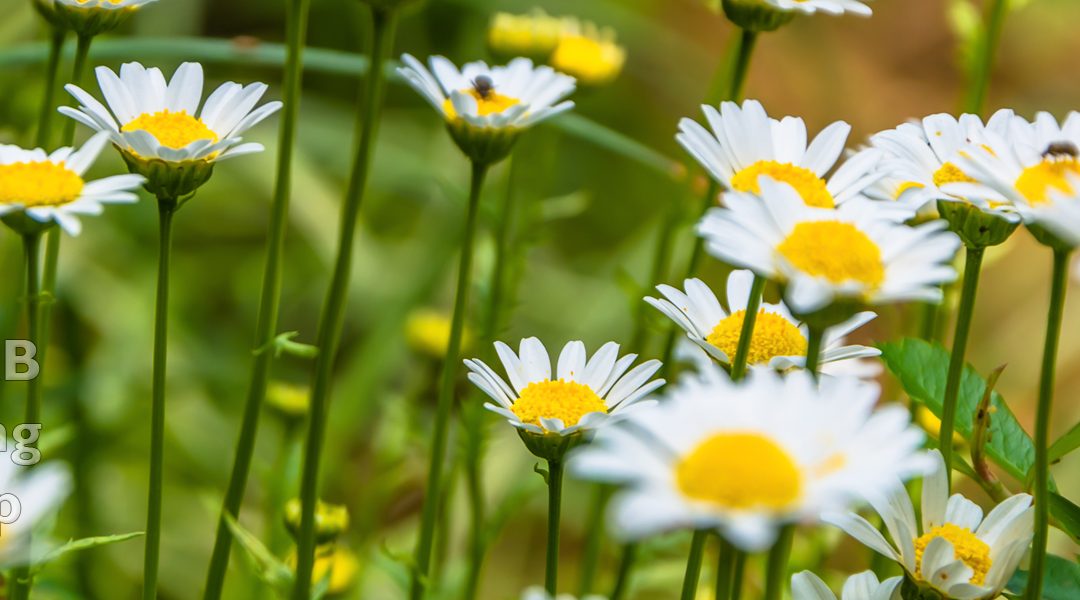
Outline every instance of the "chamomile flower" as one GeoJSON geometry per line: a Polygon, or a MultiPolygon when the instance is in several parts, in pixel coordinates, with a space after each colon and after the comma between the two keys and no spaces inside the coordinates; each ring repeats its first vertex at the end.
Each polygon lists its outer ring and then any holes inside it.
{"type": "MultiPolygon", "coordinates": [[[[893,577],[880,582],[875,574],[871,570],[848,577],[843,586],[840,600],[900,600],[900,589],[903,578],[899,576],[893,577]]],[[[794,600],[837,600],[837,598],[824,582],[814,574],[808,571],[804,571],[793,575],[792,580],[792,594],[794,600]]]]}
{"type": "Polygon", "coordinates": [[[1031,495],[1018,494],[997,505],[985,518],[980,507],[959,493],[950,496],[944,463],[939,452],[930,451],[934,467],[923,480],[921,511],[921,521],[916,519],[914,507],[904,487],[896,481],[886,495],[868,497],[886,525],[892,544],[864,518],[854,513],[826,515],[825,520],[840,528],[870,548],[899,563],[909,580],[922,589],[931,588],[946,598],[969,600],[996,598],[1011,577],[1025,554],[1033,536],[1033,512],[1031,495]]]}
{"type": "MultiPolygon", "coordinates": [[[[826,175],[835,168],[843,152],[851,126],[841,121],[832,123],[807,145],[807,130],[802,118],[788,116],[780,120],[769,117],[759,102],[747,99],[741,106],[732,102],[723,102],[719,109],[706,105],[702,109],[711,131],[692,119],[685,118],[680,121],[676,139],[725,190],[760,194],[759,180],[764,176],[791,185],[806,205],[821,208],[835,208],[849,202],[867,201],[861,192],[885,175],[876,168],[883,154],[876,150],[860,152],[839,166],[828,180],[826,175]]],[[[899,222],[909,218],[914,211],[900,205],[877,205],[899,222]]]]}
{"type": "MultiPolygon", "coordinates": [[[[524,591],[521,600],[578,600],[575,596],[568,594],[561,594],[554,596],[550,595],[544,588],[537,586],[528,588],[524,591]]],[[[580,597],[580,600],[605,600],[604,596],[594,595],[588,595],[580,597]]]]}
{"type": "Polygon", "coordinates": [[[1070,221],[1067,216],[1075,212],[1061,206],[1080,201],[1080,113],[1072,111],[1061,125],[1050,113],[1040,112],[1032,123],[1020,117],[1012,117],[1007,133],[1000,135],[988,135],[984,144],[970,147],[958,158],[959,164],[978,182],[951,186],[956,192],[983,198],[990,202],[1011,203],[1021,215],[1026,224],[1043,228],[1062,238],[1073,246],[1080,242],[1080,221],[1070,221]]]}
{"type": "MultiPolygon", "coordinates": [[[[0,566],[7,567],[24,563],[28,557],[27,544],[30,535],[57,511],[72,490],[70,472],[66,467],[56,463],[37,465],[32,469],[14,464],[7,455],[0,455],[0,502],[6,518],[0,526],[0,566]]],[[[40,549],[40,540],[35,540],[34,547],[40,549]]]]}
{"type": "Polygon", "coordinates": [[[158,1],[156,0],[34,0],[40,5],[50,5],[52,13],[63,24],[82,36],[94,36],[111,30],[117,27],[144,5],[158,1]]]}
{"type": "Polygon", "coordinates": [[[535,66],[528,58],[515,58],[504,66],[490,67],[482,61],[468,63],[460,70],[446,58],[436,55],[429,59],[430,70],[411,55],[406,54],[401,57],[404,65],[397,72],[443,116],[456,143],[472,160],[489,164],[505,158],[520,132],[544,120],[571,109],[575,103],[563,99],[575,89],[575,78],[557,72],[549,66],[535,66]]]}
{"type": "Polygon", "coordinates": [[[716,529],[740,549],[751,552],[769,547],[782,524],[816,521],[822,512],[850,505],[865,493],[880,493],[897,477],[907,477],[926,471],[926,458],[919,450],[924,435],[910,424],[906,408],[894,405],[874,412],[880,390],[876,384],[849,377],[822,379],[819,385],[807,371],[793,371],[783,375],[769,369],[752,369],[748,377],[735,383],[717,366],[711,365],[682,381],[662,403],[637,411],[616,425],[600,430],[590,445],[570,456],[570,471],[583,478],[622,485],[609,512],[614,534],[631,541],[667,531],[686,529],[716,529]]]}
{"type": "Polygon", "coordinates": [[[579,341],[572,341],[566,344],[560,353],[554,373],[547,350],[540,340],[534,337],[522,340],[517,354],[503,342],[495,342],[495,348],[509,379],[509,385],[490,367],[478,359],[466,360],[469,380],[496,402],[484,404],[486,408],[504,417],[516,428],[534,434],[568,436],[580,431],[595,429],[611,419],[623,417],[632,409],[641,409],[646,396],[664,384],[663,380],[650,380],[662,364],[656,360],[649,360],[630,370],[637,356],[633,354],[618,357],[619,345],[609,341],[587,359],[585,344],[579,341]]]}
{"type": "Polygon", "coordinates": [[[203,67],[198,63],[183,63],[167,83],[160,69],[145,67],[138,63],[125,63],[118,74],[105,67],[97,67],[96,76],[107,105],[100,104],[91,94],[72,84],[65,88],[80,104],[80,108],[62,107],[60,112],[95,130],[107,132],[133,171],[146,175],[151,186],[162,187],[172,183],[180,187],[181,195],[187,195],[208,179],[214,162],[264,150],[260,143],[243,143],[243,134],[281,108],[281,102],[274,101],[255,108],[268,88],[263,82],[244,85],[232,82],[223,84],[202,102],[204,82],[203,67]]]}
{"type": "Polygon", "coordinates": [[[822,309],[835,302],[873,305],[910,300],[941,301],[940,284],[955,279],[955,271],[949,264],[960,243],[954,234],[943,231],[945,223],[938,221],[912,227],[883,219],[879,212],[865,204],[840,210],[823,209],[807,206],[793,187],[762,177],[760,184],[762,194],[725,193],[725,208],[711,209],[698,225],[698,233],[705,239],[707,252],[735,266],[745,268],[784,286],[785,302],[795,315],[802,316],[822,309]]]}
{"type": "Polygon", "coordinates": [[[566,26],[565,19],[549,15],[539,7],[525,14],[515,14],[504,12],[495,12],[488,30],[488,45],[497,55],[509,57],[524,56],[541,61],[546,60],[554,50],[566,26]]]}
{"type": "Polygon", "coordinates": [[[40,230],[56,222],[69,235],[78,235],[81,230],[80,216],[102,214],[104,204],[137,202],[138,196],[131,191],[143,183],[144,179],[138,175],[119,175],[86,182],[84,175],[98,157],[109,139],[108,134],[99,133],[86,142],[81,148],[64,147],[50,154],[41,149],[28,150],[12,145],[0,145],[0,217],[13,226],[40,230]]]}
{"type": "Polygon", "coordinates": [[[872,9],[866,4],[866,0],[763,0],[768,4],[781,10],[810,15],[818,12],[833,15],[839,15],[848,13],[860,16],[872,16],[872,9]]]}
{"type": "Polygon", "coordinates": [[[590,22],[580,22],[572,19],[562,33],[549,59],[549,63],[558,71],[573,76],[581,83],[588,86],[599,86],[608,84],[616,78],[622,70],[626,59],[626,50],[616,43],[616,35],[612,28],[600,28],[590,22]]]}
{"type": "MultiPolygon", "coordinates": [[[[753,278],[751,271],[737,270],[728,275],[726,291],[726,303],[730,310],[726,312],[710,288],[698,278],[685,280],[685,292],[666,285],[657,286],[664,299],[648,297],[644,300],[659,310],[685,331],[688,338],[703,349],[717,361],[727,364],[733,359],[741,332],[753,278]]],[[[762,303],[757,317],[747,361],[749,365],[767,365],[778,370],[804,366],[808,340],[808,328],[792,316],[784,304],[762,303]]],[[[857,345],[844,345],[844,337],[876,317],[873,312],[862,312],[840,325],[827,331],[821,361],[825,364],[852,359],[879,356],[881,350],[857,345]]]]}

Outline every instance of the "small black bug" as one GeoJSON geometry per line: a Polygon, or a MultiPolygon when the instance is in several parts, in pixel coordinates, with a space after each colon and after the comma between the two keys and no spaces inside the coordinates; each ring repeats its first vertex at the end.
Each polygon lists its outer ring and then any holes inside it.
{"type": "Polygon", "coordinates": [[[1080,151],[1074,143],[1066,141],[1056,142],[1050,144],[1043,153],[1043,157],[1071,157],[1075,158],[1080,156],[1080,151]]]}
{"type": "Polygon", "coordinates": [[[485,75],[480,75],[475,78],[472,83],[474,89],[480,99],[486,100],[494,91],[494,84],[491,78],[485,75]]]}

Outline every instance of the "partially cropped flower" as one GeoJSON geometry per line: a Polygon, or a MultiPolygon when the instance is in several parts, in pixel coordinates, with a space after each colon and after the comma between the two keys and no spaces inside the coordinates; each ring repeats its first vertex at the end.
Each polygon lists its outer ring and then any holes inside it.
{"type": "MultiPolygon", "coordinates": [[[[840,600],[900,600],[900,589],[903,578],[899,576],[893,577],[880,582],[875,574],[871,570],[848,577],[843,586],[840,600]]],[[[794,600],[837,600],[837,598],[824,582],[814,574],[808,571],[804,571],[793,575],[792,580],[792,592],[794,600]]]]}
{"type": "Polygon", "coordinates": [[[907,491],[896,481],[886,495],[868,497],[885,524],[893,543],[888,542],[876,528],[858,514],[829,514],[824,519],[842,529],[870,548],[899,563],[911,583],[921,589],[931,588],[948,599],[986,600],[997,596],[1015,572],[1033,538],[1033,511],[1031,495],[1018,494],[1000,503],[984,518],[982,508],[959,493],[949,496],[949,486],[941,454],[935,450],[930,452],[935,467],[923,480],[921,511],[921,521],[916,518],[915,511],[907,491]]]}
{"type": "MultiPolygon", "coordinates": [[[[29,555],[27,545],[30,535],[57,511],[71,491],[71,478],[68,468],[57,463],[36,465],[33,469],[15,465],[6,454],[0,456],[0,504],[6,518],[0,526],[0,568],[24,564],[29,555]]],[[[40,551],[41,539],[34,539],[34,547],[40,551]]]]}
{"type": "Polygon", "coordinates": [[[872,16],[872,9],[866,4],[867,0],[763,0],[768,4],[782,10],[806,14],[823,13],[833,15],[849,13],[861,16],[872,16]]]}
{"type": "Polygon", "coordinates": [[[872,10],[864,3],[868,0],[720,0],[725,15],[734,23],[745,30],[758,32],[774,30],[789,22],[798,14],[809,15],[819,12],[835,15],[850,13],[868,17],[872,10]]]}
{"type": "Polygon", "coordinates": [[[145,181],[139,175],[119,175],[86,182],[84,175],[98,157],[108,141],[108,134],[96,134],[79,149],[65,147],[48,154],[42,149],[27,150],[13,145],[0,145],[0,215],[7,223],[23,232],[45,229],[55,223],[70,235],[78,235],[81,230],[80,216],[102,214],[104,204],[137,202],[138,196],[132,191],[145,181]]]}
{"type": "Polygon", "coordinates": [[[182,63],[168,83],[158,68],[146,68],[138,63],[125,63],[118,74],[105,67],[96,68],[97,79],[107,105],[103,105],[81,88],[71,85],[65,87],[80,103],[80,108],[62,107],[60,112],[95,130],[107,132],[132,170],[147,177],[149,191],[158,194],[187,196],[210,178],[214,162],[260,151],[265,148],[259,143],[242,143],[244,133],[281,108],[281,102],[270,102],[255,108],[268,87],[262,83],[243,85],[231,82],[223,84],[203,102],[203,67],[197,63],[182,63]]]}
{"type": "Polygon", "coordinates": [[[310,409],[310,389],[305,385],[300,385],[277,381],[271,381],[268,385],[266,392],[266,406],[289,422],[294,422],[305,417],[310,409]]]}
{"type": "Polygon", "coordinates": [[[626,50],[616,43],[616,35],[612,28],[599,28],[591,22],[579,22],[575,20],[563,31],[551,56],[549,62],[556,70],[574,77],[581,83],[588,86],[598,86],[607,84],[614,80],[621,72],[626,59],[626,50]]]}
{"type": "MultiPolygon", "coordinates": [[[[411,349],[421,354],[440,360],[445,356],[451,332],[451,321],[446,314],[433,310],[418,310],[409,315],[406,322],[405,331],[406,341],[411,349]]],[[[462,348],[468,348],[471,343],[472,333],[467,327],[463,332],[462,348]]]]}
{"type": "MultiPolygon", "coordinates": [[[[318,544],[326,544],[334,541],[349,528],[350,518],[347,507],[343,505],[336,505],[318,500],[316,504],[315,517],[315,538],[318,544]]],[[[302,501],[298,498],[293,498],[285,504],[285,526],[294,537],[299,537],[302,515],[302,501]]]]}
{"type": "Polygon", "coordinates": [[[522,339],[517,355],[504,343],[496,342],[495,347],[509,380],[509,384],[490,367],[478,359],[466,360],[469,380],[496,402],[484,404],[486,408],[506,418],[511,425],[526,432],[539,435],[552,434],[565,437],[581,431],[593,430],[614,419],[623,417],[633,409],[643,409],[642,401],[663,384],[663,380],[650,380],[662,364],[656,360],[649,360],[630,370],[637,356],[633,354],[618,357],[619,345],[614,342],[606,343],[588,359],[584,343],[571,340],[561,351],[554,372],[546,347],[536,338],[522,339]]]}
{"type": "MultiPolygon", "coordinates": [[[[806,205],[823,208],[835,208],[849,202],[868,201],[860,194],[884,175],[876,167],[883,154],[874,150],[859,153],[839,166],[828,180],[826,175],[835,168],[843,152],[851,127],[842,121],[832,123],[807,145],[807,130],[802,118],[788,116],[780,120],[769,117],[760,103],[754,100],[747,100],[741,106],[732,102],[724,102],[719,109],[705,105],[702,109],[711,131],[692,119],[685,118],[680,121],[677,140],[724,189],[737,192],[760,193],[759,181],[763,176],[791,185],[806,205]]],[[[894,206],[874,204],[897,221],[908,219],[913,213],[911,209],[898,205],[894,206]]]]}
{"type": "Polygon", "coordinates": [[[941,300],[940,284],[955,279],[956,273],[949,263],[959,246],[959,240],[951,233],[943,231],[945,223],[938,221],[912,227],[883,219],[875,209],[864,204],[850,209],[835,210],[807,207],[792,186],[761,178],[762,195],[733,193],[725,194],[726,208],[711,209],[699,224],[698,230],[711,254],[735,266],[746,268],[784,286],[785,301],[796,315],[802,316],[822,309],[836,302],[869,305],[915,300],[937,302],[941,300]]]}
{"type": "Polygon", "coordinates": [[[926,472],[926,460],[920,449],[924,434],[910,425],[906,409],[897,405],[874,411],[880,391],[877,385],[854,378],[823,378],[819,385],[809,373],[799,370],[782,375],[770,369],[752,369],[747,378],[733,383],[718,366],[711,365],[680,383],[662,403],[640,410],[614,426],[601,429],[591,444],[570,457],[570,471],[583,478],[622,485],[609,513],[613,533],[624,539],[638,539],[670,530],[715,529],[742,550],[753,552],[770,546],[782,524],[816,521],[823,512],[850,506],[865,494],[882,492],[894,479],[926,472]]]}
{"type": "Polygon", "coordinates": [[[144,5],[158,1],[156,0],[35,0],[40,4],[51,4],[53,13],[60,22],[82,36],[93,36],[110,31],[120,25],[137,10],[144,5]]]}
{"type": "Polygon", "coordinates": [[[488,29],[488,45],[495,54],[505,57],[525,56],[538,61],[546,61],[555,49],[566,26],[566,19],[552,16],[538,7],[526,14],[515,14],[504,12],[496,12],[488,29]]]}
{"type": "Polygon", "coordinates": [[[1013,117],[1005,135],[988,134],[984,144],[970,147],[959,158],[959,164],[978,183],[956,184],[952,189],[958,193],[983,198],[990,202],[1012,203],[1027,225],[1045,229],[1074,247],[1080,243],[1080,219],[1074,221],[1069,218],[1080,213],[1073,204],[1080,203],[1080,113],[1072,111],[1061,125],[1050,113],[1040,112],[1032,123],[1020,117],[1013,117]]]}
{"type": "MultiPolygon", "coordinates": [[[[350,590],[355,582],[359,571],[359,561],[353,552],[339,543],[333,543],[318,546],[315,551],[315,562],[312,573],[312,583],[317,584],[325,579],[327,581],[326,594],[332,597],[344,594],[350,590]]],[[[295,571],[297,560],[295,548],[286,558],[285,562],[287,566],[295,571]]]]}
{"type": "Polygon", "coordinates": [[[572,108],[575,103],[563,99],[575,89],[575,78],[557,72],[548,66],[535,66],[528,58],[516,58],[504,66],[491,67],[480,61],[466,64],[461,70],[443,56],[430,57],[430,70],[411,55],[402,56],[405,66],[398,69],[399,74],[443,116],[456,143],[474,161],[489,164],[500,161],[508,155],[520,132],[542,121],[572,108]]]}
{"type": "MultiPolygon", "coordinates": [[[[524,591],[521,600],[577,600],[576,597],[570,594],[560,594],[555,596],[549,595],[544,588],[537,586],[528,588],[524,591]]],[[[596,595],[588,595],[580,597],[580,600],[605,600],[604,596],[596,595]]]]}
{"type": "MultiPolygon", "coordinates": [[[[721,363],[729,364],[734,357],[746,312],[746,306],[754,276],[749,270],[735,270],[729,276],[726,288],[726,303],[731,312],[725,310],[711,289],[699,279],[685,280],[685,292],[666,285],[657,286],[664,299],[646,297],[646,301],[669,317],[686,332],[687,337],[721,363]]],[[[763,303],[757,316],[748,356],[747,365],[766,365],[778,369],[804,366],[808,340],[808,328],[794,317],[783,303],[763,303]]],[[[825,365],[824,372],[829,373],[829,365],[837,361],[879,356],[880,350],[864,346],[844,345],[844,337],[876,317],[873,312],[862,312],[842,324],[827,331],[821,361],[825,365]]]]}

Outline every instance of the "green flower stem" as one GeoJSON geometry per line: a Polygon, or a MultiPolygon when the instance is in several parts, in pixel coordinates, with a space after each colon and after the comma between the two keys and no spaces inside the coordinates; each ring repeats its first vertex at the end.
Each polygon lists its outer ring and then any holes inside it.
{"type": "Polygon", "coordinates": [[[169,285],[173,219],[177,205],[176,199],[158,198],[160,234],[159,239],[158,274],[156,298],[153,357],[150,467],[147,520],[145,546],[143,600],[149,600],[157,597],[157,581],[160,549],[163,487],[163,457],[164,453],[167,349],[169,285]]]}
{"type": "Polygon", "coordinates": [[[483,184],[489,165],[473,162],[471,184],[465,232],[460,259],[450,337],[440,379],[425,502],[422,511],[420,533],[414,558],[415,568],[410,585],[410,599],[417,600],[423,598],[431,561],[431,555],[441,494],[442,477],[447,443],[447,432],[456,379],[459,367],[463,332],[467,312],[478,208],[483,184]]]}
{"type": "MultiPolygon", "coordinates": [[[[71,83],[78,86],[82,84],[85,74],[91,45],[93,40],[93,36],[78,35],[77,40],[73,66],[71,83]]],[[[63,131],[62,137],[63,145],[69,145],[73,142],[75,133],[76,121],[69,118],[66,122],[63,131]]]]}
{"type": "Polygon", "coordinates": [[[983,248],[968,247],[966,254],[963,283],[958,311],[952,350],[947,376],[939,438],[939,444],[947,478],[951,482],[953,447],[952,440],[955,427],[955,420],[958,397],[967,346],[984,252],[983,248]]]}
{"type": "Polygon", "coordinates": [[[45,87],[42,100],[35,140],[37,146],[44,148],[48,146],[52,131],[53,118],[56,111],[55,103],[56,89],[59,77],[59,69],[62,51],[66,36],[66,31],[59,27],[52,27],[48,58],[46,69],[45,87]]]}
{"type": "Polygon", "coordinates": [[[629,587],[630,576],[638,554],[638,547],[637,543],[632,542],[624,545],[614,585],[610,596],[610,600],[623,600],[629,587]]]}
{"type": "Polygon", "coordinates": [[[682,600],[693,600],[695,599],[703,561],[705,545],[709,534],[708,530],[696,530],[693,534],[690,551],[684,576],[680,598],[682,600]]]}
{"type": "Polygon", "coordinates": [[[747,560],[747,554],[740,550],[735,550],[735,553],[731,586],[731,600],[740,600],[742,592],[743,582],[747,560]]]}
{"type": "MultiPolygon", "coordinates": [[[[40,265],[41,233],[29,233],[23,235],[25,267],[25,291],[27,339],[39,349],[45,345],[40,330],[41,291],[39,275],[40,265]]],[[[41,395],[40,370],[38,376],[29,380],[25,410],[24,423],[40,423],[41,395]]],[[[29,566],[20,566],[13,571],[10,594],[11,600],[27,600],[30,596],[30,592],[33,582],[29,566]]],[[[30,542],[28,537],[26,551],[28,555],[30,542]]]]}
{"type": "Polygon", "coordinates": [[[920,309],[918,337],[926,341],[932,342],[937,340],[940,320],[944,311],[943,303],[936,303],[927,302],[919,304],[920,309]]]}
{"type": "Polygon", "coordinates": [[[1036,454],[1034,468],[1035,524],[1029,571],[1031,576],[1024,596],[1026,600],[1038,600],[1042,599],[1043,578],[1046,562],[1049,522],[1050,479],[1049,474],[1049,431],[1055,379],[1055,370],[1068,278],[1069,252],[1062,250],[1054,250],[1052,286],[1040,380],[1034,441],[1036,454]]]}
{"type": "Polygon", "coordinates": [[[987,5],[987,13],[984,26],[973,65],[973,70],[965,106],[966,111],[975,114],[981,113],[987,97],[991,72],[1009,4],[1008,0],[991,0],[987,5]]]}
{"type": "Polygon", "coordinates": [[[727,541],[721,536],[720,541],[718,563],[716,578],[715,600],[730,600],[732,587],[732,581],[734,576],[735,559],[738,551],[727,541]]]}
{"type": "Polygon", "coordinates": [[[731,74],[730,85],[726,95],[726,100],[739,101],[742,96],[750,61],[757,38],[757,33],[749,30],[741,30],[731,74]]]}
{"type": "Polygon", "coordinates": [[[229,560],[232,537],[226,516],[237,517],[243,500],[255,445],[260,416],[274,355],[268,348],[276,333],[282,285],[282,263],[288,220],[295,132],[302,89],[303,53],[310,4],[310,0],[289,0],[286,21],[286,35],[289,51],[283,86],[283,111],[279,132],[276,181],[272,205],[263,280],[254,341],[255,354],[240,431],[237,441],[233,466],[218,525],[203,598],[207,600],[217,600],[221,598],[229,560]]]}
{"type": "Polygon", "coordinates": [[[601,550],[605,532],[604,514],[614,489],[608,485],[599,484],[594,486],[593,496],[591,498],[586,522],[590,524],[589,532],[586,538],[581,560],[581,579],[579,584],[578,595],[582,597],[589,595],[593,590],[598,569],[601,550]]]}
{"type": "Polygon", "coordinates": [[[295,600],[309,600],[315,559],[315,506],[318,499],[319,472],[327,422],[331,382],[345,314],[351,271],[356,226],[369,174],[373,147],[378,127],[385,86],[383,67],[392,50],[397,24],[397,14],[392,10],[373,8],[372,68],[359,113],[357,141],[348,189],[342,206],[336,262],[330,286],[320,318],[317,341],[318,353],[312,385],[309,420],[301,482],[300,496],[302,505],[300,531],[298,540],[296,577],[291,597],[295,600]]]}
{"type": "Polygon", "coordinates": [[[752,284],[750,294],[747,300],[746,308],[736,352],[731,364],[731,379],[736,380],[740,379],[745,375],[749,351],[751,346],[753,332],[758,314],[766,281],[763,277],[755,275],[752,284]]]}
{"type": "Polygon", "coordinates": [[[815,378],[819,378],[820,360],[824,342],[825,328],[818,326],[809,326],[807,352],[805,364],[805,369],[811,373],[815,378]]]}
{"type": "Polygon", "coordinates": [[[548,527],[545,578],[545,590],[553,597],[557,595],[560,530],[561,503],[564,467],[562,459],[548,461],[548,527]]]}
{"type": "MultiPolygon", "coordinates": [[[[788,583],[787,568],[793,542],[795,530],[795,525],[787,525],[782,527],[774,544],[767,557],[765,590],[762,600],[780,600],[788,583]]],[[[808,365],[811,357],[807,355],[808,365]]]]}

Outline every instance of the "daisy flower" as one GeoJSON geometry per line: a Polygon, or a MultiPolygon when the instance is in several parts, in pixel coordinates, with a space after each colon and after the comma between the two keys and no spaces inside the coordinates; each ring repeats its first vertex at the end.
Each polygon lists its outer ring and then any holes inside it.
{"type": "Polygon", "coordinates": [[[979,600],[994,598],[1000,593],[1017,568],[1033,538],[1033,511],[1031,495],[1018,494],[997,505],[985,518],[980,507],[959,493],[950,496],[944,463],[939,452],[930,451],[934,467],[923,480],[921,511],[921,521],[917,520],[913,505],[904,487],[895,481],[888,494],[868,497],[885,524],[893,543],[888,542],[877,529],[862,517],[853,513],[827,515],[824,520],[840,528],[870,548],[899,563],[909,579],[921,588],[931,588],[948,598],[979,600]]]}
{"type": "Polygon", "coordinates": [[[495,342],[495,348],[509,379],[509,385],[490,367],[478,359],[465,360],[469,380],[496,402],[484,404],[486,408],[504,417],[519,430],[538,435],[552,434],[563,436],[598,428],[607,421],[625,416],[633,409],[639,409],[651,403],[643,403],[643,398],[664,384],[663,379],[649,380],[661,366],[660,361],[651,360],[629,369],[638,356],[631,354],[618,358],[619,345],[613,341],[605,344],[587,360],[585,344],[577,340],[566,344],[559,355],[553,379],[552,364],[545,346],[536,337],[522,339],[517,355],[503,342],[495,342]]]}
{"type": "Polygon", "coordinates": [[[806,206],[792,186],[761,178],[761,195],[734,193],[725,194],[725,208],[712,208],[698,225],[698,233],[704,238],[710,254],[735,266],[745,268],[785,286],[785,302],[797,316],[812,313],[838,301],[872,305],[911,300],[938,302],[942,299],[939,284],[955,279],[955,271],[949,264],[961,242],[954,234],[943,231],[946,223],[937,221],[913,227],[883,219],[880,213],[867,204],[836,210],[806,206]]]}
{"type": "Polygon", "coordinates": [[[535,8],[525,14],[515,14],[504,12],[495,12],[488,30],[488,45],[495,54],[502,56],[526,56],[542,61],[550,57],[563,33],[566,19],[549,15],[542,8],[535,8]]]}
{"type": "Polygon", "coordinates": [[[820,385],[805,370],[781,374],[769,369],[752,369],[748,377],[733,383],[719,367],[711,365],[684,380],[662,403],[637,411],[619,423],[599,431],[591,444],[570,457],[570,471],[583,478],[622,485],[609,512],[613,532],[625,540],[639,539],[666,531],[716,529],[738,548],[750,552],[766,549],[775,539],[778,528],[787,523],[816,521],[822,512],[848,506],[865,494],[880,493],[897,477],[907,477],[926,471],[926,456],[919,451],[924,434],[910,424],[907,409],[896,405],[873,411],[879,395],[878,385],[850,377],[821,379],[820,385]]]}
{"type": "Polygon", "coordinates": [[[1080,113],[1072,111],[1061,125],[1050,113],[1040,112],[1032,123],[1020,117],[1013,117],[1005,134],[988,134],[984,144],[970,147],[959,157],[959,163],[978,183],[956,184],[952,187],[956,192],[983,198],[990,202],[1011,203],[1021,215],[1026,224],[1043,228],[1061,237],[1074,246],[1080,242],[1080,221],[1068,218],[1079,213],[1073,205],[1080,197],[1080,113]]]}
{"type": "MultiPolygon", "coordinates": [[[[893,577],[880,582],[875,574],[871,570],[848,577],[843,586],[840,600],[900,600],[899,591],[903,578],[899,576],[893,577]]],[[[835,595],[821,579],[809,571],[804,571],[793,575],[792,580],[792,592],[794,600],[838,600],[835,595]]]]}
{"type": "Polygon", "coordinates": [[[764,0],[766,4],[774,7],[779,10],[811,15],[819,12],[832,15],[838,15],[849,13],[861,16],[872,16],[872,9],[866,4],[866,0],[764,0]]]}
{"type": "MultiPolygon", "coordinates": [[[[666,285],[656,286],[664,298],[645,297],[645,301],[662,312],[686,332],[688,338],[721,363],[730,364],[737,347],[754,276],[750,271],[736,270],[728,276],[726,291],[726,303],[730,310],[726,311],[710,288],[698,278],[684,281],[685,291],[666,285]]],[[[808,340],[808,328],[792,316],[784,304],[762,303],[755,325],[747,362],[751,365],[767,365],[778,370],[804,366],[808,340]]],[[[876,317],[874,312],[861,312],[842,324],[827,331],[821,361],[825,363],[880,355],[880,350],[863,346],[844,344],[844,337],[876,317]]]]}
{"type": "MultiPolygon", "coordinates": [[[[537,586],[528,588],[524,591],[521,600],[577,600],[575,596],[568,594],[561,594],[554,596],[550,595],[544,588],[537,586]]],[[[604,596],[594,595],[581,596],[581,600],[605,600],[604,596]]]]}
{"type": "Polygon", "coordinates": [[[616,78],[622,70],[626,59],[626,50],[616,43],[616,34],[612,28],[599,28],[591,22],[580,22],[575,19],[569,21],[567,27],[562,33],[549,61],[556,70],[574,77],[580,82],[589,86],[599,86],[608,84],[616,78]]]}
{"type": "Polygon", "coordinates": [[[77,235],[82,231],[79,216],[101,214],[104,204],[137,202],[138,196],[131,191],[143,183],[144,179],[138,175],[118,175],[87,182],[83,176],[98,157],[109,139],[108,134],[101,133],[92,137],[80,148],[64,147],[50,154],[41,149],[28,150],[12,145],[0,145],[0,216],[10,223],[16,215],[25,215],[29,220],[21,224],[38,230],[56,222],[67,234],[77,235]]]}
{"type": "MultiPolygon", "coordinates": [[[[31,469],[16,465],[5,455],[0,455],[0,497],[3,513],[6,517],[0,527],[0,566],[9,567],[25,562],[27,555],[27,544],[32,533],[58,510],[71,491],[71,478],[67,467],[57,464],[40,464],[31,469]]],[[[40,540],[35,540],[34,547],[40,552],[40,540]]]]}
{"type": "MultiPolygon", "coordinates": [[[[759,101],[747,100],[741,106],[732,102],[723,102],[719,109],[706,105],[701,107],[711,131],[692,119],[682,118],[676,139],[725,190],[752,193],[761,193],[759,182],[763,176],[791,185],[806,205],[823,208],[835,208],[846,203],[866,200],[861,193],[883,175],[876,167],[883,154],[876,150],[861,152],[846,161],[826,180],[826,175],[833,170],[842,155],[851,126],[841,121],[832,123],[807,145],[807,130],[802,118],[788,116],[780,120],[769,117],[759,101]]],[[[909,218],[913,212],[905,207],[880,205],[899,221],[909,218]]]]}
{"type": "Polygon", "coordinates": [[[84,36],[94,36],[114,29],[140,8],[158,0],[34,0],[47,17],[51,14],[78,34],[84,36]]]}

